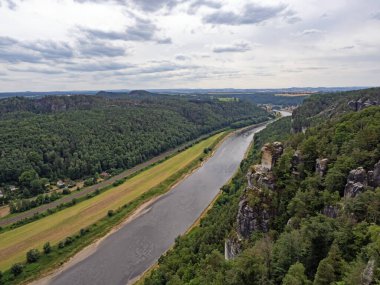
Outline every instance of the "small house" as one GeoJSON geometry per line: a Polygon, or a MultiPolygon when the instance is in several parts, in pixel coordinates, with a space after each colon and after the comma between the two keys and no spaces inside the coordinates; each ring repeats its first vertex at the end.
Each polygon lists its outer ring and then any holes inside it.
{"type": "Polygon", "coordinates": [[[61,189],[64,188],[65,188],[66,185],[65,184],[62,180],[58,180],[60,181],[57,181],[56,186],[57,184],[57,187],[61,189]]]}
{"type": "Polygon", "coordinates": [[[101,173],[100,176],[101,178],[106,179],[112,176],[107,172],[106,173],[105,171],[101,173]]]}

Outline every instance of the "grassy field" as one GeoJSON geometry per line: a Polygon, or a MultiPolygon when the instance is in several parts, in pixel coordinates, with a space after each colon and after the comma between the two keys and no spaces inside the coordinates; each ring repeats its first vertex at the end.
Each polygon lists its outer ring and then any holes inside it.
{"type": "Polygon", "coordinates": [[[195,145],[173,157],[135,176],[128,180],[123,184],[107,191],[91,199],[82,202],[76,205],[16,229],[0,234],[0,270],[8,269],[13,263],[25,261],[25,252],[32,248],[37,248],[41,249],[44,243],[48,241],[54,244],[90,225],[107,215],[108,210],[115,210],[129,202],[134,200],[154,187],[158,185],[189,164],[196,158],[202,154],[204,149],[214,144],[224,133],[220,133],[209,138],[195,145]]]}

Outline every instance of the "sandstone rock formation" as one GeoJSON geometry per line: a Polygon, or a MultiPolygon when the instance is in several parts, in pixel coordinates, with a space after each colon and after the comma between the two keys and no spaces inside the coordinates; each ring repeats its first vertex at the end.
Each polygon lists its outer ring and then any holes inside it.
{"type": "Polygon", "coordinates": [[[360,193],[364,191],[364,187],[368,185],[367,173],[366,172],[362,166],[358,168],[350,171],[350,172],[348,176],[346,187],[345,185],[344,196],[346,198],[353,198],[357,196],[360,193]]]}
{"type": "Polygon", "coordinates": [[[368,99],[362,98],[356,101],[352,101],[348,102],[348,106],[354,111],[359,111],[363,109],[368,107],[373,106],[379,105],[379,102],[375,101],[372,101],[368,99]]]}
{"type": "Polygon", "coordinates": [[[248,185],[251,189],[255,186],[259,188],[271,189],[273,190],[275,185],[275,181],[273,173],[266,168],[261,165],[254,165],[248,173],[247,175],[248,185]]]}
{"type": "MultiPolygon", "coordinates": [[[[261,204],[253,207],[250,205],[250,201],[248,196],[243,196],[243,197],[239,204],[239,208],[237,218],[237,232],[239,237],[247,239],[254,231],[267,232],[269,231],[269,224],[271,216],[267,209],[264,209],[261,204]]],[[[253,189],[248,191],[254,191],[253,189]]]]}
{"type": "Polygon", "coordinates": [[[261,150],[262,152],[262,156],[261,163],[262,167],[266,168],[269,170],[271,170],[278,159],[282,154],[283,152],[283,146],[281,142],[275,142],[271,143],[268,143],[263,146],[261,150]]]}
{"type": "Polygon", "coordinates": [[[326,158],[322,159],[317,159],[316,162],[316,173],[320,175],[322,177],[326,174],[328,166],[328,164],[329,160],[326,158]]]}
{"type": "Polygon", "coordinates": [[[228,260],[234,259],[241,251],[242,249],[241,243],[236,237],[234,238],[228,238],[225,242],[225,259],[228,260]]]}

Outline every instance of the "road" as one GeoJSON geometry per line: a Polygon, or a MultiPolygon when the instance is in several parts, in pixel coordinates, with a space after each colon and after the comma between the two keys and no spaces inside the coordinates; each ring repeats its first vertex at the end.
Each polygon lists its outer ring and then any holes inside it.
{"type": "Polygon", "coordinates": [[[102,240],[89,252],[75,257],[59,271],[39,281],[33,284],[74,285],[128,284],[152,266],[162,254],[166,252],[172,245],[176,237],[184,233],[197,219],[217,195],[220,189],[233,175],[237,169],[255,133],[265,128],[265,125],[233,134],[224,141],[216,151],[213,157],[208,160],[198,169],[178,184],[169,192],[154,202],[139,215],[102,240]]]}

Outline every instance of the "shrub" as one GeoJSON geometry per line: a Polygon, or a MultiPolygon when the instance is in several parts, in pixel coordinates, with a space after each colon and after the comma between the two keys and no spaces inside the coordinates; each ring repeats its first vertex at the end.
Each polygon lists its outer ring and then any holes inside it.
{"type": "Polygon", "coordinates": [[[23,265],[21,263],[17,263],[13,265],[12,264],[11,271],[14,276],[17,276],[21,274],[23,270],[23,265]]]}
{"type": "Polygon", "coordinates": [[[114,211],[113,210],[109,210],[107,215],[109,216],[107,217],[112,217],[114,215],[114,211]]]}
{"type": "Polygon", "coordinates": [[[58,244],[58,248],[60,248],[60,249],[65,247],[65,242],[64,241],[60,241],[58,244]]]}
{"type": "Polygon", "coordinates": [[[50,242],[46,242],[43,247],[44,252],[45,254],[49,254],[51,251],[51,247],[50,242]]]}
{"type": "Polygon", "coordinates": [[[37,262],[40,257],[40,253],[39,250],[35,249],[32,249],[27,252],[26,257],[28,263],[32,263],[37,262]]]}
{"type": "Polygon", "coordinates": [[[63,195],[67,195],[71,193],[71,192],[68,188],[64,188],[66,189],[63,189],[62,193],[63,195]]]}
{"type": "Polygon", "coordinates": [[[70,245],[73,241],[73,238],[71,237],[67,237],[65,240],[64,245],[65,243],[65,247],[66,246],[70,245]]]}

